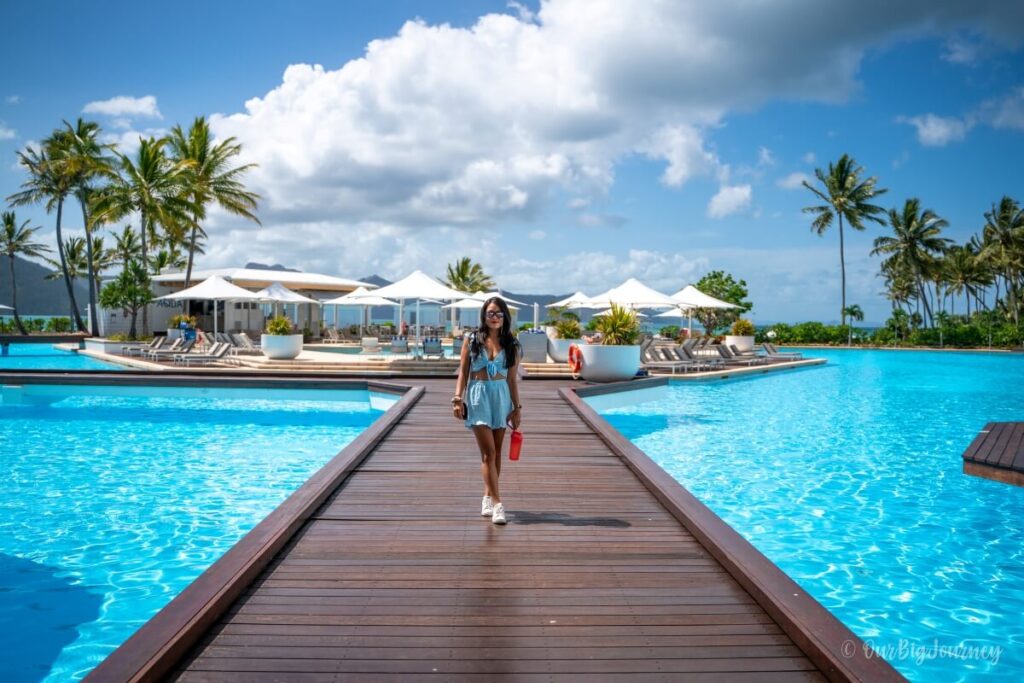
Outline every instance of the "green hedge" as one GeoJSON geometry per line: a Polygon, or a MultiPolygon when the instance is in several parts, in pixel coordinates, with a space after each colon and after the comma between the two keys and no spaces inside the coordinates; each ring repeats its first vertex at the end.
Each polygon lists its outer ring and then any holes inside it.
{"type": "MultiPolygon", "coordinates": [[[[925,328],[907,331],[899,336],[894,329],[888,327],[869,329],[838,325],[828,325],[815,321],[811,321],[790,325],[782,323],[759,327],[756,332],[756,342],[771,341],[777,344],[807,344],[846,345],[852,331],[852,345],[890,346],[912,346],[967,348],[985,347],[989,345],[989,326],[986,321],[951,321],[941,328],[925,328]],[[768,331],[774,331],[774,338],[768,338],[768,331]]],[[[991,324],[991,346],[999,348],[1019,347],[1024,343],[1024,329],[1007,322],[991,324]]]]}

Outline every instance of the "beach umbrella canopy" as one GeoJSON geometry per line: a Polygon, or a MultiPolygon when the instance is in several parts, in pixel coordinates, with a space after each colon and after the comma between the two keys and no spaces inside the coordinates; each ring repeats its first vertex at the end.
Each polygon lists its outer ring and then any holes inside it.
{"type": "Polygon", "coordinates": [[[4,305],[0,305],[0,310],[14,310],[13,307],[8,306],[4,305]]]}
{"type": "Polygon", "coordinates": [[[416,327],[418,338],[420,325],[419,306],[420,301],[426,299],[457,300],[467,297],[466,293],[451,288],[419,270],[417,270],[404,278],[387,286],[376,289],[373,293],[365,296],[376,296],[399,299],[399,314],[401,319],[404,300],[409,299],[415,300],[417,305],[416,327]]]}
{"type": "Polygon", "coordinates": [[[320,301],[299,294],[287,288],[281,282],[275,282],[255,294],[260,297],[262,302],[294,304],[309,303],[320,305],[320,301]]]}
{"type": "Polygon", "coordinates": [[[237,286],[218,276],[213,276],[200,283],[184,290],[157,298],[157,300],[214,300],[214,333],[217,334],[217,301],[259,301],[260,297],[255,293],[237,286]]]}
{"type": "Polygon", "coordinates": [[[322,301],[323,304],[342,305],[369,306],[399,306],[398,302],[378,296],[376,291],[369,291],[364,287],[360,287],[352,292],[335,298],[322,301]]]}
{"type": "Polygon", "coordinates": [[[679,302],[666,295],[651,288],[634,278],[630,278],[620,285],[592,298],[589,306],[596,308],[610,307],[612,303],[628,308],[662,308],[675,307],[679,302]]]}
{"type": "MultiPolygon", "coordinates": [[[[449,309],[471,310],[475,310],[479,311],[484,301],[473,298],[467,298],[442,306],[442,308],[449,309]]],[[[509,310],[518,310],[518,307],[509,304],[509,310]]]]}
{"type": "Polygon", "coordinates": [[[559,301],[546,305],[547,308],[561,307],[574,308],[590,308],[590,298],[581,291],[578,291],[568,297],[559,301]]]}
{"type": "Polygon", "coordinates": [[[689,285],[674,294],[670,297],[677,303],[685,307],[694,308],[719,308],[723,309],[738,308],[739,306],[712,297],[702,292],[692,285],[689,285]]]}
{"type": "Polygon", "coordinates": [[[481,291],[471,295],[472,298],[477,299],[482,302],[492,297],[500,297],[507,303],[521,305],[519,306],[528,305],[523,302],[514,300],[501,293],[500,291],[493,291],[489,293],[481,291]]]}
{"type": "MultiPolygon", "coordinates": [[[[604,310],[600,311],[594,314],[594,317],[609,315],[611,312],[611,308],[604,310]]],[[[639,311],[634,311],[635,315],[639,318],[645,318],[649,316],[639,311]]]]}

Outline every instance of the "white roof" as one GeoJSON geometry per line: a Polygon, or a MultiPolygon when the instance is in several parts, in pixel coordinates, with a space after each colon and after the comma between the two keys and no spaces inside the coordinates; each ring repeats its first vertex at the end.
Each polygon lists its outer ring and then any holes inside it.
{"type": "Polygon", "coordinates": [[[380,306],[398,306],[398,303],[379,296],[374,292],[370,292],[364,287],[360,287],[350,293],[333,299],[324,300],[322,303],[326,304],[339,305],[380,306]]]}
{"type": "MultiPolygon", "coordinates": [[[[204,280],[214,276],[219,276],[240,286],[262,288],[278,282],[292,289],[347,292],[361,286],[372,288],[377,287],[355,280],[316,273],[311,273],[245,268],[223,268],[192,272],[192,281],[204,280]]],[[[156,275],[151,279],[155,282],[167,285],[184,285],[185,272],[156,275]]]]}
{"type": "Polygon", "coordinates": [[[651,288],[634,278],[630,278],[620,285],[592,298],[589,304],[595,308],[610,307],[612,303],[628,308],[661,308],[677,306],[678,302],[670,297],[651,288]]]}
{"type": "Polygon", "coordinates": [[[300,303],[313,303],[319,305],[320,301],[299,294],[288,289],[281,282],[275,282],[256,293],[264,302],[283,303],[293,304],[300,303]]]}
{"type": "Polygon", "coordinates": [[[202,282],[187,289],[160,297],[159,300],[213,300],[226,301],[259,300],[259,296],[255,293],[237,286],[225,280],[219,276],[214,276],[206,279],[202,282]]]}
{"type": "Polygon", "coordinates": [[[417,270],[404,278],[389,285],[380,288],[374,291],[372,295],[397,299],[433,299],[456,300],[467,297],[466,293],[455,290],[447,286],[419,270],[417,270]]]}
{"type": "Polygon", "coordinates": [[[590,298],[581,291],[578,291],[568,297],[559,301],[546,305],[549,308],[559,307],[578,308],[586,308],[590,307],[590,298]]]}
{"type": "Polygon", "coordinates": [[[677,303],[686,306],[700,308],[739,308],[739,306],[720,300],[705,294],[692,285],[689,285],[672,295],[672,299],[677,303]]]}

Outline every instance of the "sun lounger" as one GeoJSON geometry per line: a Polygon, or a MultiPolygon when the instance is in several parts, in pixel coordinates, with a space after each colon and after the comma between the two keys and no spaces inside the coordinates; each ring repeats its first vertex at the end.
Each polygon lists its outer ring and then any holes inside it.
{"type": "Polygon", "coordinates": [[[423,358],[429,358],[444,359],[444,354],[443,347],[440,339],[435,337],[423,340],[422,351],[423,358]]]}
{"type": "Polygon", "coordinates": [[[685,371],[696,368],[697,364],[692,361],[670,356],[667,350],[668,346],[656,346],[648,342],[641,346],[641,355],[642,365],[645,369],[652,370],[669,370],[674,374],[680,370],[685,371]]]}
{"type": "Polygon", "coordinates": [[[246,332],[243,331],[236,334],[235,337],[241,342],[243,347],[248,350],[260,353],[262,353],[261,345],[256,343],[250,338],[246,332]]]}
{"type": "Polygon", "coordinates": [[[719,369],[724,365],[723,360],[719,357],[708,357],[704,356],[700,357],[696,356],[693,352],[682,347],[671,347],[665,350],[670,354],[678,354],[679,360],[688,360],[698,365],[699,368],[712,370],[719,369]]]}
{"type": "Polygon", "coordinates": [[[339,343],[342,341],[337,330],[333,327],[328,327],[326,330],[326,336],[322,339],[323,343],[339,343]]]}
{"type": "Polygon", "coordinates": [[[150,360],[159,360],[165,357],[170,357],[185,350],[185,347],[190,348],[195,344],[195,340],[187,341],[180,337],[173,342],[171,346],[150,351],[145,354],[146,358],[150,360]]]}
{"type": "Polygon", "coordinates": [[[766,359],[766,356],[753,351],[741,351],[734,343],[727,346],[733,355],[742,358],[753,358],[766,359]]]}
{"type": "Polygon", "coordinates": [[[242,333],[238,333],[229,335],[233,343],[230,352],[235,355],[241,354],[254,355],[263,353],[260,349],[254,347],[248,337],[242,333]]]}
{"type": "Polygon", "coordinates": [[[193,364],[201,364],[203,365],[223,360],[230,349],[230,344],[217,342],[208,354],[184,354],[175,358],[176,362],[181,362],[187,367],[193,364]]]}
{"type": "Polygon", "coordinates": [[[156,336],[149,344],[144,346],[134,345],[125,345],[121,347],[121,351],[122,355],[129,356],[139,355],[140,357],[150,351],[154,351],[162,347],[167,340],[167,336],[156,336]]]}
{"type": "Polygon", "coordinates": [[[766,353],[767,357],[773,359],[796,360],[802,359],[802,353],[798,352],[780,352],[771,344],[766,342],[762,344],[762,346],[766,353]]]}
{"type": "Polygon", "coordinates": [[[767,359],[760,357],[755,358],[747,357],[739,357],[734,354],[723,344],[719,344],[714,347],[724,361],[726,365],[736,365],[741,364],[749,366],[762,363],[767,359]]]}

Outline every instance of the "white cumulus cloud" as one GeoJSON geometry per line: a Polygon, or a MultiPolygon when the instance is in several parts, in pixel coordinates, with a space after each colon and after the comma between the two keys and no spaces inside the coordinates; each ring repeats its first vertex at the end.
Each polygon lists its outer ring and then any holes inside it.
{"type": "Polygon", "coordinates": [[[707,208],[707,215],[712,218],[721,218],[748,208],[752,198],[752,189],[750,184],[731,186],[723,186],[711,199],[707,208]]]}
{"type": "Polygon", "coordinates": [[[898,117],[897,122],[909,124],[915,127],[918,141],[924,146],[944,146],[952,142],[963,140],[971,126],[971,122],[954,117],[942,117],[929,113],[920,116],[908,117],[898,117]]]}
{"type": "Polygon", "coordinates": [[[83,109],[83,113],[90,113],[118,117],[130,117],[163,118],[158,108],[156,96],[151,95],[141,97],[123,96],[116,96],[106,100],[98,100],[87,103],[83,109]]]}
{"type": "Polygon", "coordinates": [[[801,172],[793,172],[777,180],[776,185],[781,188],[789,190],[802,188],[804,182],[813,182],[812,178],[809,174],[801,172]]]}
{"type": "Polygon", "coordinates": [[[0,140],[5,140],[14,139],[17,135],[15,130],[5,125],[4,122],[0,121],[0,140]]]}

